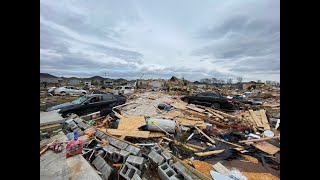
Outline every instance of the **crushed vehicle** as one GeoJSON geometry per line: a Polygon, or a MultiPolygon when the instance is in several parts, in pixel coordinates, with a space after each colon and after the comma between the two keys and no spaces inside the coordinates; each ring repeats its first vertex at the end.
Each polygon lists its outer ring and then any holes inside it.
{"type": "Polygon", "coordinates": [[[55,94],[87,94],[87,91],[82,89],[76,88],[78,87],[68,86],[65,86],[57,88],[52,91],[55,94]]]}
{"type": "Polygon", "coordinates": [[[112,112],[112,108],[115,106],[123,104],[126,102],[126,98],[124,97],[119,96],[110,94],[86,94],[71,102],[69,102],[54,106],[47,109],[46,111],[56,111],[61,114],[64,118],[65,117],[69,114],[73,113],[79,115],[79,116],[85,114],[91,113],[99,111],[103,115],[112,112]]]}
{"type": "Polygon", "coordinates": [[[192,96],[185,96],[180,99],[184,101],[184,102],[197,104],[202,105],[210,106],[213,108],[218,109],[223,108],[227,109],[231,109],[235,108],[233,101],[224,97],[219,94],[211,92],[203,92],[192,96]]]}
{"type": "Polygon", "coordinates": [[[117,86],[113,89],[112,93],[116,95],[123,95],[128,96],[134,93],[134,87],[132,86],[117,86]]]}

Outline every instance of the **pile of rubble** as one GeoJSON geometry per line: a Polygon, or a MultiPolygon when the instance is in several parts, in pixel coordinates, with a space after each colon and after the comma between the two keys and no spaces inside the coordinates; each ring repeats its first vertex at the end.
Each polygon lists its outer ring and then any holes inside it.
{"type": "MultiPolygon", "coordinates": [[[[274,104],[280,102],[273,102],[272,106],[262,106],[256,110],[240,110],[229,112],[192,104],[188,104],[180,100],[180,96],[173,93],[152,91],[146,92],[140,91],[129,97],[127,103],[113,108],[114,116],[99,117],[98,113],[80,117],[73,115],[65,119],[62,129],[67,138],[71,141],[73,137],[72,133],[76,131],[83,142],[82,154],[78,154],[94,167],[99,176],[104,179],[182,179],[279,179],[280,171],[280,115],[274,104]]],[[[269,96],[270,105],[272,100],[269,96]]]]}

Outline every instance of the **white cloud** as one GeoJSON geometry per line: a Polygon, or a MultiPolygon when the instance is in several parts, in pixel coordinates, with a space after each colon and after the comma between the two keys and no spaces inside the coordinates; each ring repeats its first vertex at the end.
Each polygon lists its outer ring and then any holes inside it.
{"type": "Polygon", "coordinates": [[[62,0],[57,1],[41,0],[40,17],[40,50],[41,72],[47,72],[56,75],[65,75],[82,76],[100,75],[104,72],[109,72],[110,76],[118,78],[122,77],[130,79],[139,77],[143,73],[152,78],[176,76],[192,80],[198,80],[205,77],[227,78],[241,76],[246,80],[274,80],[279,81],[280,51],[280,27],[279,2],[265,0],[255,1],[251,0],[241,1],[228,0],[222,1],[205,0],[201,1],[165,1],[129,0],[125,2],[113,0],[82,0],[78,1],[62,0]]]}

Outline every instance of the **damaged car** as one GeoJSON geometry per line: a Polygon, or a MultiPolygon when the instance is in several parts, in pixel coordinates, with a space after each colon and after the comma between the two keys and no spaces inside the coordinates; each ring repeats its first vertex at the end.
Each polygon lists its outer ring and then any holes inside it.
{"type": "Polygon", "coordinates": [[[235,107],[232,100],[226,98],[217,93],[211,92],[201,92],[203,93],[199,93],[193,96],[185,96],[180,99],[184,101],[184,102],[197,104],[202,105],[209,106],[216,109],[234,109],[235,107]]]}
{"type": "Polygon", "coordinates": [[[54,106],[47,109],[47,113],[49,111],[56,111],[61,114],[64,118],[65,117],[69,114],[73,113],[79,115],[79,116],[99,111],[101,115],[106,115],[112,112],[112,108],[119,105],[123,104],[127,101],[125,97],[109,94],[86,94],[71,102],[69,102],[54,106]]]}

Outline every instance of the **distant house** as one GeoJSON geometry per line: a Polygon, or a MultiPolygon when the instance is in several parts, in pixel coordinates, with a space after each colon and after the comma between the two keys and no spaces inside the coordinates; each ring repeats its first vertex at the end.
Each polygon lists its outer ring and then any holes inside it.
{"type": "Polygon", "coordinates": [[[77,86],[79,86],[81,83],[82,82],[80,78],[72,77],[70,79],[69,77],[66,81],[68,85],[77,86]]]}

